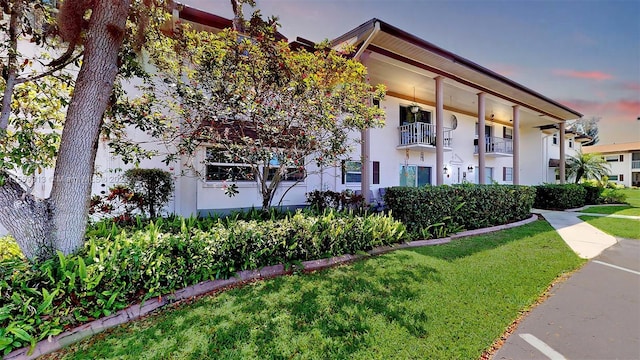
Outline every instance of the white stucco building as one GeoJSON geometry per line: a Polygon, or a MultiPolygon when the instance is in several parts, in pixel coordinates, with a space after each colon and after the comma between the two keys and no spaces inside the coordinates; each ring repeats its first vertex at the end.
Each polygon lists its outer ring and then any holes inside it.
{"type": "Polygon", "coordinates": [[[583,153],[590,153],[601,154],[603,158],[607,161],[611,169],[608,180],[628,187],[633,186],[640,187],[640,141],[635,142],[589,146],[583,148],[583,153]]]}
{"type": "MultiPolygon", "coordinates": [[[[282,206],[300,206],[306,203],[305,194],[316,189],[340,191],[346,189],[362,191],[365,196],[379,197],[378,189],[393,186],[411,186],[469,183],[493,183],[530,185],[556,181],[555,169],[564,172],[564,157],[579,146],[575,135],[566,131],[566,121],[581,118],[581,114],[545,96],[458,55],[452,53],[380,20],[372,19],[334,40],[337,49],[348,43],[357,49],[352,55],[368,68],[370,84],[385,84],[389,92],[384,99],[375,103],[386,112],[386,125],[382,128],[369,130],[353,136],[362,139],[362,146],[341,163],[318,172],[311,164],[307,165],[311,175],[288,192],[282,201],[282,206]]],[[[224,182],[215,176],[216,167],[243,165],[216,163],[207,158],[207,147],[200,147],[192,164],[187,164],[185,159],[165,166],[161,159],[142,161],[140,167],[165,169],[174,175],[176,191],[164,212],[188,215],[261,206],[261,194],[254,181],[238,181],[239,195],[229,198],[222,189],[224,182]],[[201,175],[191,171],[193,165],[201,175]]],[[[94,194],[106,193],[109,187],[122,182],[121,171],[131,166],[112,156],[106,143],[102,140],[99,144],[93,188],[94,194]]],[[[174,19],[190,23],[199,30],[214,31],[231,26],[231,20],[188,7],[174,11],[174,19]]],[[[51,174],[48,169],[42,175],[35,189],[38,196],[48,196],[51,174]]],[[[307,40],[297,39],[295,46],[313,46],[307,40]]],[[[285,189],[281,188],[274,198],[277,204],[285,189]]]]}

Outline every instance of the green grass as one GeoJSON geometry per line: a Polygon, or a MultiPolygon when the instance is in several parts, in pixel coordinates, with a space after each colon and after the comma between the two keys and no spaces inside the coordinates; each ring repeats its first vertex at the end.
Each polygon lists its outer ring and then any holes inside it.
{"type": "Polygon", "coordinates": [[[587,213],[610,214],[624,215],[635,216],[640,216],[640,189],[627,188],[618,190],[619,191],[625,194],[627,198],[626,201],[629,205],[615,206],[592,206],[580,212],[587,213]]]}
{"type": "Polygon", "coordinates": [[[627,196],[626,202],[630,204],[631,206],[636,207],[640,207],[640,189],[627,188],[619,190],[622,192],[627,196]]]}
{"type": "Polygon", "coordinates": [[[584,213],[609,214],[625,215],[634,216],[640,216],[640,207],[624,206],[592,206],[586,209],[580,211],[584,213]]]}
{"type": "Polygon", "coordinates": [[[398,251],[352,264],[312,274],[290,276],[259,282],[200,300],[115,329],[79,343],[57,356],[72,359],[103,358],[136,359],[140,358],[155,359],[419,359],[475,359],[496,340],[524,309],[530,307],[557,276],[575,269],[583,263],[566,245],[546,222],[540,221],[521,227],[482,236],[458,240],[445,245],[398,251]]]}
{"type": "Polygon", "coordinates": [[[640,220],[605,217],[583,216],[579,216],[580,219],[609,234],[618,237],[633,239],[640,239],[640,220]]]}

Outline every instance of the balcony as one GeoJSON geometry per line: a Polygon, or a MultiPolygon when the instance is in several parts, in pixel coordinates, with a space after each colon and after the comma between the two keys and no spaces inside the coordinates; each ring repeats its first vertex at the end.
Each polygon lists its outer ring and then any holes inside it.
{"type": "Polygon", "coordinates": [[[631,165],[632,169],[640,169],[640,160],[633,160],[631,165]]]}
{"type": "MultiPolygon", "coordinates": [[[[436,126],[432,124],[420,122],[403,125],[398,127],[399,131],[399,144],[396,149],[422,150],[436,151],[436,126]]],[[[452,140],[451,135],[452,129],[444,127],[444,151],[451,151],[452,140]]]]}
{"type": "MultiPolygon", "coordinates": [[[[508,157],[513,156],[513,140],[504,138],[494,137],[485,137],[485,156],[492,157],[508,157]]],[[[478,139],[474,139],[474,154],[478,155],[478,139]]]]}

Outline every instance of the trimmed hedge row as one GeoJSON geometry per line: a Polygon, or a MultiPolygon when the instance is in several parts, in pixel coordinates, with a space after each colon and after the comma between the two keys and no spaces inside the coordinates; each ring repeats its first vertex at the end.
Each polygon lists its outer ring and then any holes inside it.
{"type": "Polygon", "coordinates": [[[58,257],[39,263],[31,263],[23,259],[6,254],[7,259],[0,261],[0,354],[6,355],[12,350],[60,333],[64,328],[107,315],[136,301],[169,293],[177,289],[211,279],[225,278],[240,270],[253,269],[279,263],[292,264],[302,261],[359,252],[378,246],[401,242],[406,239],[406,227],[388,215],[374,214],[363,216],[332,212],[314,216],[299,212],[281,219],[260,221],[254,220],[249,221],[230,219],[174,219],[169,223],[150,223],[143,229],[130,232],[114,227],[97,229],[90,233],[109,234],[104,237],[91,236],[80,254],[65,256],[58,252],[58,257]]]}
{"type": "Polygon", "coordinates": [[[463,185],[445,186],[407,187],[396,187],[388,188],[385,194],[385,204],[395,218],[405,224],[410,232],[415,235],[419,234],[424,230],[447,219],[468,230],[504,224],[525,219],[530,216],[530,211],[535,198],[535,189],[527,186],[499,185],[463,185]]]}
{"type": "Polygon", "coordinates": [[[587,195],[589,195],[589,201],[592,201],[594,196],[594,190],[587,191],[583,186],[575,184],[546,184],[535,186],[536,190],[536,196],[534,204],[534,208],[545,209],[553,209],[560,210],[576,208],[584,206],[587,199],[587,195]]]}

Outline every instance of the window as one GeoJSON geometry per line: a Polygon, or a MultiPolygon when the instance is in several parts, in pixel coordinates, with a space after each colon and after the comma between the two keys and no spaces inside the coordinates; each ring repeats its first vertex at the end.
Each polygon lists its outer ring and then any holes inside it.
{"type": "Polygon", "coordinates": [[[622,156],[613,155],[611,156],[605,156],[605,161],[608,162],[615,162],[622,161],[622,156]]]}
{"type": "Polygon", "coordinates": [[[621,174],[618,176],[619,180],[620,181],[624,181],[624,174],[621,174]]]}
{"type": "Polygon", "coordinates": [[[503,181],[509,181],[507,182],[513,181],[513,168],[511,167],[504,167],[503,170],[503,181]]]}
{"type": "MultiPolygon", "coordinates": [[[[353,183],[361,183],[361,179],[362,169],[361,162],[357,161],[342,161],[342,184],[353,183]]],[[[372,161],[372,175],[371,184],[380,184],[380,161],[372,161]]]]}
{"type": "MultiPolygon", "coordinates": [[[[485,138],[493,136],[492,135],[492,126],[490,125],[485,125],[485,138]]],[[[478,126],[479,128],[479,123],[475,123],[475,137],[477,138],[479,133],[478,126]]]]}
{"type": "Polygon", "coordinates": [[[423,186],[431,184],[431,167],[425,167],[413,165],[400,165],[400,173],[399,171],[400,178],[399,185],[402,186],[414,187],[419,186],[423,186]]]}
{"type": "Polygon", "coordinates": [[[619,157],[619,161],[622,162],[624,161],[624,155],[620,155],[619,157]]]}
{"type": "Polygon", "coordinates": [[[618,175],[610,175],[609,174],[608,179],[611,181],[618,181],[618,175]]]}
{"type": "Polygon", "coordinates": [[[251,167],[247,164],[234,162],[229,155],[224,152],[214,148],[207,148],[205,161],[206,167],[206,173],[205,175],[206,181],[254,181],[255,177],[251,167]]]}
{"type": "MultiPolygon", "coordinates": [[[[493,173],[493,167],[485,167],[485,184],[492,184],[494,180],[493,173]]],[[[481,183],[479,181],[479,169],[476,165],[475,170],[475,183],[477,184],[481,183]]]]}
{"type": "MultiPolygon", "coordinates": [[[[287,181],[296,182],[304,180],[305,176],[304,158],[297,166],[292,161],[285,169],[285,173],[281,177],[280,181],[287,181]]],[[[274,156],[270,161],[270,166],[269,171],[267,177],[267,181],[272,181],[276,173],[276,172],[280,170],[280,161],[274,156]]]]}
{"type": "Polygon", "coordinates": [[[380,184],[380,162],[378,161],[373,161],[372,164],[372,172],[373,178],[372,180],[373,184],[380,184]]]}
{"type": "Polygon", "coordinates": [[[513,139],[513,128],[505,127],[503,129],[503,138],[508,139],[513,139]]]}
{"type": "Polygon", "coordinates": [[[420,110],[415,114],[411,112],[409,107],[405,106],[400,106],[400,125],[404,125],[416,122],[431,123],[431,112],[424,110],[420,110]]]}
{"type": "Polygon", "coordinates": [[[569,148],[574,148],[574,142],[573,138],[571,138],[568,140],[568,144],[569,148]]]}
{"type": "Polygon", "coordinates": [[[554,145],[558,145],[558,134],[556,133],[557,134],[553,134],[552,140],[552,144],[554,145]]]}
{"type": "Polygon", "coordinates": [[[349,183],[361,183],[361,173],[362,169],[361,162],[357,161],[342,161],[342,184],[349,183]]]}

